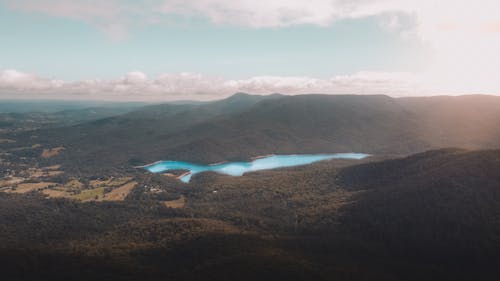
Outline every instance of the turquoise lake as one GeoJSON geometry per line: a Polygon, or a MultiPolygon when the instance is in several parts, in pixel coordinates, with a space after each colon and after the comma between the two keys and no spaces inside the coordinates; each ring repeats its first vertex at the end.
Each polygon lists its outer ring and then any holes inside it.
{"type": "Polygon", "coordinates": [[[348,159],[359,160],[368,157],[368,154],[354,153],[339,153],[335,154],[313,154],[291,155],[273,155],[259,158],[249,162],[226,162],[218,164],[202,165],[180,161],[160,161],[143,167],[151,173],[160,173],[175,170],[188,170],[188,173],[180,177],[181,182],[188,183],[193,175],[203,172],[210,171],[233,176],[240,176],[247,172],[251,172],[272,169],[305,165],[320,161],[334,159],[348,159]]]}

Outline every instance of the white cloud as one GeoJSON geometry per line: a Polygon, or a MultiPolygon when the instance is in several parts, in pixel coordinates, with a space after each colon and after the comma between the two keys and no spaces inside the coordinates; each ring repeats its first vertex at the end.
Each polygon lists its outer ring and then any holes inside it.
{"type": "Polygon", "coordinates": [[[39,13],[82,21],[86,23],[97,27],[114,39],[119,40],[125,39],[128,35],[128,31],[129,27],[140,23],[150,16],[148,10],[148,5],[141,5],[138,1],[125,3],[122,1],[112,0],[108,1],[90,0],[46,0],[42,1],[38,0],[18,0],[14,1],[6,0],[0,0],[0,3],[4,3],[10,8],[27,12],[39,13]]]}
{"type": "Polygon", "coordinates": [[[6,0],[0,0],[12,8],[25,11],[43,13],[50,15],[75,19],[99,26],[104,29],[115,29],[126,26],[134,22],[151,23],[161,22],[161,17],[173,15],[190,18],[203,18],[217,24],[225,24],[255,27],[277,27],[304,24],[327,25],[339,19],[361,17],[387,11],[379,8],[377,0],[270,0],[266,1],[240,0],[236,1],[230,0],[153,0],[131,1],[107,0],[109,1],[91,0],[18,0],[14,1],[6,0]]]}
{"type": "Polygon", "coordinates": [[[428,37],[437,30],[440,30],[439,25],[452,23],[457,26],[486,31],[499,32],[498,24],[500,20],[498,12],[500,5],[497,0],[483,0],[479,1],[461,0],[444,0],[440,1],[430,0],[338,0],[269,0],[265,1],[245,0],[153,0],[131,1],[110,0],[106,1],[96,0],[0,0],[4,4],[11,8],[29,12],[35,12],[80,20],[111,30],[125,29],[129,24],[149,24],[162,22],[162,17],[175,16],[176,19],[184,18],[203,18],[217,24],[236,25],[261,28],[270,27],[279,27],[303,24],[327,25],[339,20],[350,18],[359,18],[376,15],[393,14],[385,24],[391,27],[400,26],[398,14],[405,13],[418,17],[418,30],[422,36],[428,37]]]}
{"type": "Polygon", "coordinates": [[[433,59],[424,63],[426,67],[422,74],[427,82],[433,87],[446,90],[485,92],[500,92],[500,84],[496,76],[500,67],[500,12],[500,2],[496,0],[473,1],[469,0],[318,0],[269,0],[265,1],[245,0],[148,0],[141,1],[96,0],[0,0],[11,8],[80,20],[96,26],[117,39],[126,38],[128,30],[131,26],[167,23],[178,20],[188,23],[190,19],[204,19],[219,25],[233,25],[257,28],[273,28],[307,24],[325,26],[339,20],[378,16],[381,21],[381,26],[426,42],[435,50],[433,59]]]}
{"type": "Polygon", "coordinates": [[[63,82],[59,80],[45,79],[39,77],[35,75],[21,72],[14,70],[6,70],[0,72],[0,89],[5,90],[19,91],[28,90],[35,90],[56,89],[62,86],[63,82]]]}
{"type": "Polygon", "coordinates": [[[319,93],[336,94],[384,94],[394,96],[423,95],[426,91],[419,88],[417,79],[413,75],[401,73],[361,72],[351,75],[342,75],[324,79],[305,77],[290,77],[268,76],[262,76],[239,80],[230,80],[225,82],[225,86],[238,91],[264,94],[268,93],[303,94],[319,93]]]}
{"type": "Polygon", "coordinates": [[[194,17],[201,16],[208,19],[214,23],[246,26],[255,27],[274,27],[287,26],[301,24],[308,24],[327,25],[335,20],[348,17],[353,16],[357,9],[356,5],[351,1],[314,0],[311,1],[293,0],[281,0],[265,1],[243,0],[236,1],[220,0],[205,0],[193,1],[171,0],[169,1],[164,1],[160,8],[160,12],[167,14],[174,14],[194,17]]]}
{"type": "Polygon", "coordinates": [[[423,90],[418,88],[417,79],[410,74],[395,73],[362,72],[352,75],[337,76],[326,79],[322,79],[306,77],[294,77],[262,76],[245,79],[233,80],[193,73],[163,74],[155,78],[148,78],[144,73],[136,71],[117,79],[107,80],[85,80],[73,82],[66,82],[59,80],[41,78],[35,75],[12,70],[0,71],[0,98],[41,98],[88,99],[121,100],[164,101],[186,99],[207,100],[225,97],[237,92],[245,92],[259,94],[281,93],[286,94],[306,94],[315,93],[338,94],[385,94],[395,96],[421,95],[423,90]]]}
{"type": "Polygon", "coordinates": [[[147,75],[139,71],[135,71],[127,74],[123,79],[123,83],[126,84],[140,84],[146,82],[148,79],[147,75]]]}

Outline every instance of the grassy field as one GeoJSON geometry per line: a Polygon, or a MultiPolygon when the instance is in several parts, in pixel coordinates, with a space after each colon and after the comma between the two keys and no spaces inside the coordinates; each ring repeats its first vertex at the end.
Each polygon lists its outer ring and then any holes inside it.
{"type": "Polygon", "coordinates": [[[47,188],[51,186],[55,186],[56,184],[57,183],[49,182],[41,182],[39,183],[24,183],[18,184],[16,188],[11,190],[14,193],[27,193],[33,191],[39,190],[47,188]]]}
{"type": "Polygon", "coordinates": [[[50,198],[71,198],[72,196],[71,194],[64,190],[54,189],[45,189],[41,191],[44,195],[46,195],[50,198]]]}
{"type": "Polygon", "coordinates": [[[186,204],[186,200],[184,196],[180,196],[182,197],[176,200],[164,201],[163,204],[167,207],[176,209],[177,208],[184,208],[185,204],[186,204]]]}
{"type": "Polygon", "coordinates": [[[59,170],[61,167],[61,165],[57,164],[55,165],[54,165],[42,168],[45,170],[59,170]]]}
{"type": "Polygon", "coordinates": [[[106,193],[102,199],[104,201],[123,201],[132,190],[136,187],[137,183],[137,182],[132,181],[125,184],[115,189],[108,193],[106,193]]]}
{"type": "Polygon", "coordinates": [[[42,158],[50,158],[58,155],[66,148],[62,147],[55,147],[57,148],[48,149],[44,149],[41,155],[42,158]]]}
{"type": "Polygon", "coordinates": [[[116,187],[121,186],[130,181],[134,178],[131,177],[117,177],[119,178],[101,179],[93,180],[89,181],[89,185],[92,187],[104,187],[102,186],[109,187],[116,187]]]}
{"type": "Polygon", "coordinates": [[[87,201],[99,200],[99,199],[103,198],[104,192],[104,187],[100,187],[98,188],[91,189],[80,191],[82,192],[78,194],[71,197],[71,198],[82,201],[86,202],[87,201]]]}
{"type": "Polygon", "coordinates": [[[83,183],[82,183],[78,180],[76,179],[74,179],[64,184],[65,187],[71,189],[81,189],[83,187],[83,183]]]}
{"type": "Polygon", "coordinates": [[[0,187],[6,187],[10,186],[23,182],[24,180],[23,178],[15,177],[11,177],[13,178],[4,179],[0,180],[0,187]]]}

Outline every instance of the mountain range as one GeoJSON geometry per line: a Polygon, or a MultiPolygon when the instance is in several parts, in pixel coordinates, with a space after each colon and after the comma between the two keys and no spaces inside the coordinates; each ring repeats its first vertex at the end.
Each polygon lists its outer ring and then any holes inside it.
{"type": "Polygon", "coordinates": [[[28,144],[39,143],[50,146],[62,146],[66,148],[65,153],[51,160],[66,162],[68,169],[75,160],[81,167],[96,167],[100,169],[123,169],[160,160],[183,160],[202,163],[210,163],[232,160],[245,160],[256,156],[270,154],[360,152],[376,155],[399,156],[440,148],[457,147],[472,149],[491,149],[500,147],[500,97],[475,95],[454,97],[447,96],[412,98],[395,98],[379,95],[374,96],[310,95],[288,96],[282,95],[258,96],[239,93],[226,99],[212,102],[164,104],[146,106],[124,114],[59,128],[44,129],[15,136],[28,144]]]}
{"type": "Polygon", "coordinates": [[[396,98],[381,95],[369,96],[337,95],[260,96],[240,93],[222,100],[207,102],[182,102],[146,105],[76,108],[50,112],[13,112],[0,114],[0,262],[4,267],[1,280],[322,280],[473,280],[488,281],[497,279],[500,256],[500,126],[500,97],[480,95],[396,98]],[[303,166],[253,172],[236,177],[209,172],[196,174],[187,185],[176,178],[182,171],[165,174],[152,174],[135,166],[162,160],[184,160],[201,163],[249,159],[256,156],[271,154],[330,153],[357,152],[371,155],[361,160],[334,159],[303,166]]]}

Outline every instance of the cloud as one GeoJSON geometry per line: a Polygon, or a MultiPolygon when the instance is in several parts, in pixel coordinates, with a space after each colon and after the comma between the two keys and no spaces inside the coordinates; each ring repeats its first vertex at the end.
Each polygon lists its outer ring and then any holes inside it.
{"type": "MultiPolygon", "coordinates": [[[[379,18],[381,27],[400,33],[403,37],[424,42],[433,50],[433,59],[423,63],[422,75],[435,88],[467,91],[500,92],[500,84],[495,76],[500,68],[500,57],[498,53],[500,46],[500,5],[498,0],[483,0],[479,1],[463,0],[329,0],[269,0],[265,1],[245,0],[144,0],[140,1],[116,0],[101,1],[97,0],[0,0],[10,8],[28,12],[40,13],[82,21],[97,27],[116,39],[125,39],[132,27],[154,24],[188,24],[204,20],[216,25],[237,26],[252,28],[279,28],[307,24],[311,25],[326,26],[340,20],[349,19],[356,19],[374,16],[379,18]]],[[[251,81],[255,84],[263,83],[251,81]]]]}
{"type": "Polygon", "coordinates": [[[222,98],[237,92],[244,92],[256,94],[268,94],[272,93],[297,94],[323,93],[328,94],[385,94],[395,96],[405,96],[422,94],[418,88],[416,78],[409,74],[396,73],[362,72],[351,75],[337,76],[325,79],[302,77],[262,76],[245,79],[225,79],[221,77],[204,75],[195,73],[177,73],[163,74],[153,78],[149,78],[144,73],[137,71],[132,72],[118,79],[104,80],[96,79],[68,82],[52,79],[41,78],[36,75],[12,70],[0,71],[0,98],[75,99],[131,100],[152,101],[165,101],[186,99],[207,100],[222,98]]]}
{"type": "Polygon", "coordinates": [[[0,0],[0,3],[3,3],[12,9],[26,12],[46,14],[46,15],[66,18],[85,22],[100,29],[114,39],[119,40],[125,39],[128,35],[130,27],[139,24],[149,16],[146,8],[147,6],[140,5],[139,1],[126,3],[122,1],[111,0],[109,1],[87,0],[46,0],[42,1],[38,0],[18,0],[14,1],[0,0]]]}
{"type": "Polygon", "coordinates": [[[354,19],[375,16],[380,18],[381,26],[407,34],[411,28],[419,38],[431,43],[439,50],[448,39],[450,29],[464,36],[474,36],[476,40],[492,34],[498,35],[500,17],[498,10],[500,6],[497,0],[472,1],[468,0],[445,0],[441,1],[429,0],[312,0],[269,0],[265,1],[245,0],[143,0],[139,1],[111,0],[104,1],[98,0],[0,0],[0,2],[13,9],[79,20],[95,26],[117,39],[126,37],[131,27],[155,24],[170,24],[180,22],[189,24],[191,20],[204,19],[214,24],[260,28],[275,28],[306,24],[326,26],[343,19],[354,19]]]}
{"type": "MultiPolygon", "coordinates": [[[[184,18],[189,19],[205,19],[215,24],[265,28],[282,27],[305,24],[325,26],[339,20],[346,19],[361,18],[371,16],[393,14],[385,24],[391,27],[399,26],[401,13],[405,13],[417,17],[421,35],[426,36],[430,30],[438,30],[437,25],[452,21],[465,26],[475,25],[479,28],[485,24],[499,22],[499,17],[497,12],[499,5],[496,0],[483,0],[479,2],[467,0],[445,0],[441,1],[429,0],[329,0],[269,0],[265,1],[245,0],[146,0],[138,1],[110,0],[106,1],[94,0],[0,0],[4,4],[13,9],[81,20],[108,30],[115,30],[126,29],[128,25],[160,23],[164,21],[172,23],[172,17],[177,20],[184,18]]],[[[498,30],[495,25],[492,30],[498,30]]]]}
{"type": "Polygon", "coordinates": [[[14,70],[6,70],[0,72],[0,89],[7,91],[11,90],[13,91],[36,90],[49,90],[56,89],[62,86],[65,82],[58,80],[44,79],[32,74],[25,73],[14,70]]]}
{"type": "Polygon", "coordinates": [[[216,24],[225,24],[260,28],[265,27],[278,27],[302,24],[328,25],[334,21],[340,19],[354,16],[358,10],[355,2],[363,2],[361,1],[342,1],[320,0],[305,1],[299,0],[281,0],[265,1],[243,0],[238,1],[218,0],[206,0],[192,1],[172,0],[170,1],[164,1],[160,7],[160,12],[164,14],[173,14],[191,17],[203,17],[216,24]]]}
{"type": "Polygon", "coordinates": [[[395,96],[403,96],[423,94],[416,86],[418,82],[416,78],[412,74],[398,73],[370,72],[360,72],[352,75],[342,75],[324,79],[305,77],[262,76],[239,80],[230,80],[224,83],[228,87],[238,91],[263,94],[267,93],[304,94],[318,93],[337,94],[383,94],[395,96]]]}
{"type": "MultiPolygon", "coordinates": [[[[256,28],[272,28],[287,27],[307,24],[311,25],[326,26],[343,19],[361,18],[369,16],[396,13],[407,12],[406,8],[391,5],[392,0],[270,0],[266,1],[244,0],[189,0],[153,0],[131,1],[109,0],[105,1],[95,0],[0,0],[3,4],[12,9],[25,12],[39,13],[81,21],[96,27],[113,38],[121,40],[127,37],[130,29],[134,27],[155,24],[175,24],[179,22],[189,24],[191,20],[205,20],[216,25],[225,25],[256,28]]],[[[394,16],[393,20],[398,20],[394,16]]]]}
{"type": "Polygon", "coordinates": [[[327,25],[337,20],[346,18],[361,17],[380,12],[376,5],[378,1],[374,0],[271,0],[265,1],[243,0],[234,1],[230,0],[153,0],[131,1],[107,0],[109,1],[89,0],[18,0],[14,1],[0,0],[10,8],[28,12],[34,12],[80,20],[105,28],[123,26],[139,20],[145,23],[159,22],[161,17],[173,16],[191,18],[204,18],[215,24],[224,24],[255,27],[276,27],[303,24],[327,25]]]}

